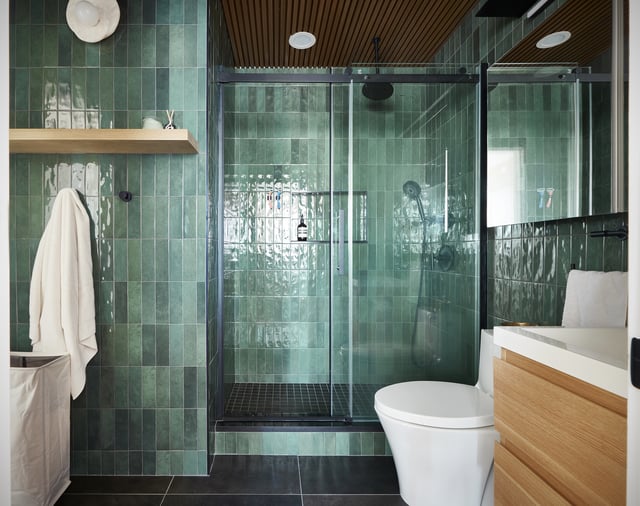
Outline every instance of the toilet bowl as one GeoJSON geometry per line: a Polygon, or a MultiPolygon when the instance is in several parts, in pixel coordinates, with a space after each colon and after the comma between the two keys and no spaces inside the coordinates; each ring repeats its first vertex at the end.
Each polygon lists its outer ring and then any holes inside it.
{"type": "Polygon", "coordinates": [[[499,348],[493,344],[492,331],[482,331],[478,383],[474,386],[447,382],[427,381],[417,381],[394,384],[381,389],[375,393],[375,408],[390,446],[398,475],[401,497],[410,506],[447,505],[459,505],[464,506],[485,504],[483,497],[492,466],[494,442],[500,437],[493,427],[493,381],[492,356],[499,356],[499,348]]]}

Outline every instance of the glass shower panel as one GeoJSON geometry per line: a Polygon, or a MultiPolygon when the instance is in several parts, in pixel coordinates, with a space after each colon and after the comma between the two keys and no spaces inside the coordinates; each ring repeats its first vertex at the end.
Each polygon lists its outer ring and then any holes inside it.
{"type": "Polygon", "coordinates": [[[331,411],[329,332],[330,171],[329,86],[322,84],[288,84],[242,83],[225,86],[224,120],[225,134],[224,159],[224,353],[225,419],[250,417],[285,418],[329,416],[331,411]],[[299,241],[297,230],[302,217],[307,227],[307,241],[299,241]]]}
{"type": "Polygon", "coordinates": [[[392,97],[384,101],[372,101],[363,96],[360,83],[354,85],[352,108],[352,189],[355,202],[357,193],[366,195],[366,241],[353,241],[353,287],[351,348],[352,358],[353,418],[357,420],[376,419],[373,399],[376,389],[391,383],[414,380],[442,380],[473,384],[476,380],[479,327],[479,248],[478,113],[477,84],[471,78],[468,83],[395,83],[392,97]]]}

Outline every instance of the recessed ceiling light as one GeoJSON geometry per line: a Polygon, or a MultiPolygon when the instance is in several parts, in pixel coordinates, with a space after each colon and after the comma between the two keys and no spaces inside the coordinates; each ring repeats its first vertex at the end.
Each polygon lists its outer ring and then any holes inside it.
{"type": "Polygon", "coordinates": [[[542,49],[551,48],[559,45],[567,41],[571,37],[571,33],[568,31],[559,31],[547,35],[542,38],[536,43],[536,47],[542,49]]]}
{"type": "Polygon", "coordinates": [[[311,33],[302,31],[292,34],[289,38],[289,45],[296,49],[307,49],[313,46],[316,41],[316,37],[311,33]]]}

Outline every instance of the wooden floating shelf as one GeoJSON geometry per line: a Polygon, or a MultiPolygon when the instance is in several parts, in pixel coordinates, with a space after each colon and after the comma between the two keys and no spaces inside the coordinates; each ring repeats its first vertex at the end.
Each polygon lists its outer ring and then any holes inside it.
{"type": "Polygon", "coordinates": [[[199,150],[197,142],[187,129],[183,129],[35,129],[10,129],[9,135],[10,143],[10,153],[51,154],[197,154],[199,150]]]}

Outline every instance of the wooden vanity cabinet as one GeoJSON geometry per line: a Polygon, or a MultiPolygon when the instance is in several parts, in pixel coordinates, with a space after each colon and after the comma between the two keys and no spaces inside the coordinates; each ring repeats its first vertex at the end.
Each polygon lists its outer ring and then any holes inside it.
{"type": "Polygon", "coordinates": [[[495,449],[495,505],[553,504],[624,505],[626,498],[626,399],[606,391],[503,348],[501,359],[494,359],[494,394],[495,428],[501,435],[495,449]]]}

